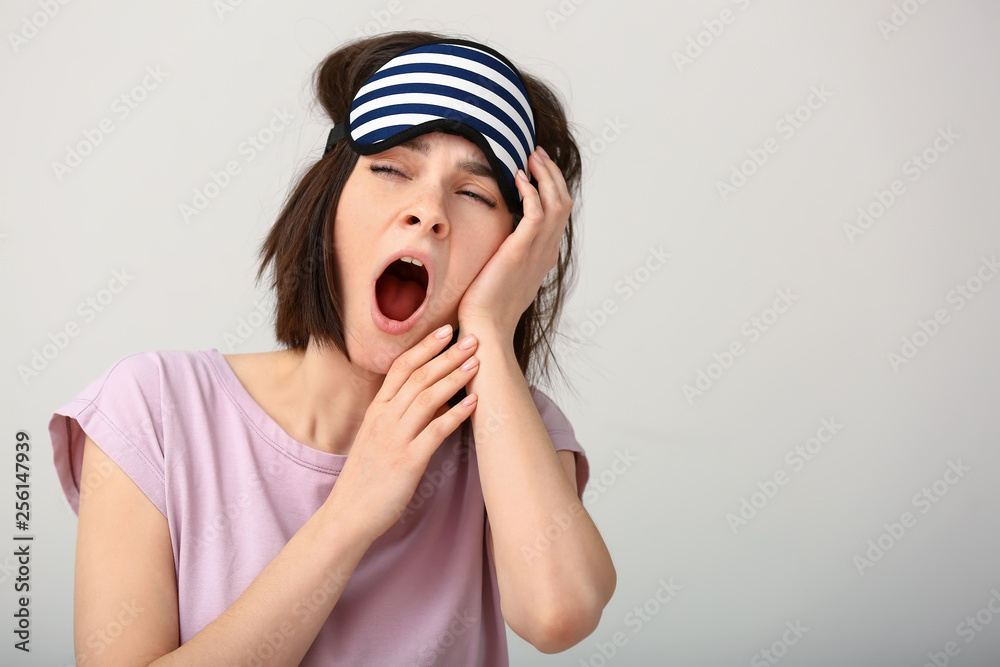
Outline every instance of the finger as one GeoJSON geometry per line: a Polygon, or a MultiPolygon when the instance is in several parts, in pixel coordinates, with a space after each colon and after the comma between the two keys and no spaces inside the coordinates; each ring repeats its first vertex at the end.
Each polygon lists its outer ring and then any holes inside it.
{"type": "Polygon", "coordinates": [[[392,363],[375,398],[387,402],[394,398],[414,371],[418,369],[441,352],[452,338],[451,325],[444,325],[448,328],[444,332],[443,337],[438,337],[440,329],[431,332],[414,346],[398,355],[392,363]]]}
{"type": "Polygon", "coordinates": [[[478,395],[474,393],[469,395],[442,415],[432,420],[412,442],[423,461],[429,459],[448,435],[454,432],[456,428],[472,414],[478,404],[478,395]]]}
{"type": "Polygon", "coordinates": [[[541,173],[538,177],[541,200],[547,223],[542,238],[546,248],[550,249],[548,254],[551,258],[548,264],[550,270],[558,261],[560,239],[564,236],[573,205],[565,179],[559,166],[539,147],[528,162],[541,173]],[[540,175],[544,171],[546,175],[540,175]]]}
{"type": "Polygon", "coordinates": [[[522,197],[523,217],[521,221],[518,225],[518,230],[524,226],[535,227],[539,224],[544,215],[540,195],[534,186],[529,182],[527,176],[519,169],[518,174],[515,178],[515,183],[522,197]]]}
{"type": "Polygon", "coordinates": [[[537,147],[536,154],[541,158],[542,164],[548,167],[549,173],[552,177],[553,181],[557,188],[561,197],[570,198],[569,189],[561,169],[557,163],[546,153],[542,147],[537,147]]]}
{"type": "MultiPolygon", "coordinates": [[[[446,374],[432,384],[421,389],[414,395],[412,401],[404,400],[407,405],[405,412],[400,416],[400,424],[407,432],[418,433],[425,428],[432,419],[439,408],[472,380],[480,366],[478,358],[470,355],[463,363],[446,374]]],[[[409,388],[403,388],[401,394],[409,388]]]]}
{"type": "MultiPolygon", "coordinates": [[[[553,192],[551,178],[547,174],[546,167],[539,165],[540,156],[536,153],[529,161],[531,168],[542,174],[539,180],[539,187],[545,187],[547,194],[544,204],[538,191],[529,185],[521,188],[524,200],[524,217],[518,227],[527,227],[530,233],[521,235],[524,244],[522,252],[537,255],[534,250],[537,246],[546,257],[545,261],[547,273],[558,260],[558,245],[564,233],[569,215],[558,200],[558,194],[553,192]]],[[[519,177],[515,179],[519,186],[526,186],[525,182],[519,177]]]]}
{"type": "Polygon", "coordinates": [[[528,166],[538,183],[538,189],[544,198],[550,191],[554,189],[558,191],[555,181],[559,171],[557,165],[549,159],[547,160],[541,151],[537,149],[529,156],[528,162],[528,166]]]}
{"type": "Polygon", "coordinates": [[[540,150],[536,150],[529,159],[529,166],[536,178],[543,208],[547,214],[551,213],[557,216],[567,213],[571,205],[571,200],[565,180],[557,164],[548,157],[540,150]]]}
{"type": "Polygon", "coordinates": [[[449,347],[444,351],[412,372],[397,392],[395,398],[402,404],[404,412],[415,400],[420,393],[452,372],[471,357],[475,352],[478,346],[478,339],[472,336],[471,343],[466,342],[468,336],[464,336],[456,344],[449,347]]]}

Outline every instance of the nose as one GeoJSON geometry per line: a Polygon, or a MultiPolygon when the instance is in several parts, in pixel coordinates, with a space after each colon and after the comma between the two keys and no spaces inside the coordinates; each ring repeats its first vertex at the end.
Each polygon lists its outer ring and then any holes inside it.
{"type": "Polygon", "coordinates": [[[429,186],[418,190],[414,199],[408,206],[403,217],[407,226],[418,225],[429,230],[431,234],[441,239],[448,235],[450,227],[443,199],[443,193],[434,191],[429,186]]]}

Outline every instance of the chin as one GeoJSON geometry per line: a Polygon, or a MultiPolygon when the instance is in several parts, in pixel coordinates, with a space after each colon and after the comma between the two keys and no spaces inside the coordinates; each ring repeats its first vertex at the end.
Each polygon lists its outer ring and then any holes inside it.
{"type": "Polygon", "coordinates": [[[401,352],[397,351],[398,346],[393,346],[391,342],[380,338],[375,334],[366,339],[350,338],[347,342],[351,364],[359,371],[365,371],[379,375],[386,375],[395,359],[401,352]]]}
{"type": "Polygon", "coordinates": [[[380,375],[386,375],[395,359],[420,341],[423,335],[415,328],[405,335],[393,336],[381,331],[376,327],[372,326],[354,335],[346,337],[346,343],[351,362],[359,371],[363,370],[380,375]]]}

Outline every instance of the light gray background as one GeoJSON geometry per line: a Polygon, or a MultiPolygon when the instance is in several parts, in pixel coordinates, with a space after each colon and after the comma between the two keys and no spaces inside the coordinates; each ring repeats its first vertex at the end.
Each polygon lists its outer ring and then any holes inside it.
{"type": "Polygon", "coordinates": [[[41,10],[37,1],[3,3],[0,249],[4,329],[0,433],[4,440],[0,582],[7,629],[13,609],[13,438],[19,428],[32,435],[32,652],[26,660],[4,630],[0,663],[34,665],[72,665],[72,587],[76,521],[56,481],[46,427],[52,413],[125,354],[143,350],[216,348],[226,353],[274,349],[268,323],[234,344],[232,338],[265,297],[253,284],[256,250],[295,178],[322,153],[328,123],[314,103],[308,75],[325,54],[360,31],[440,28],[485,41],[555,86],[565,98],[587,158],[579,215],[581,275],[561,329],[585,341],[561,351],[579,397],[562,386],[550,388],[589,455],[592,475],[587,504],[614,556],[620,583],[597,631],[569,652],[547,657],[509,632],[513,665],[769,665],[757,653],[777,643],[782,665],[921,665],[952,640],[960,650],[951,665],[998,664],[1000,621],[987,606],[1000,584],[998,437],[1000,282],[982,262],[1000,254],[997,214],[1000,6],[989,0],[897,2],[897,31],[890,0],[629,3],[598,0],[488,3],[402,0],[354,3],[245,1],[221,16],[211,1],[70,3],[16,48],[10,40],[41,10]],[[239,161],[241,173],[188,225],[178,211],[229,160],[239,161]],[[52,168],[105,117],[115,126],[79,167],[59,180],[52,168]],[[724,201],[717,186],[771,137],[779,149],[724,201]],[[897,178],[906,187],[884,214],[852,241],[845,230],[897,178]],[[18,370],[71,322],[80,329],[36,377],[23,381],[18,370]],[[860,572],[856,561],[907,510],[916,520],[879,560],[860,572]],[[268,125],[275,108],[293,114],[293,121],[250,162],[238,146],[268,125]],[[786,482],[735,532],[726,518],[778,473],[786,482]],[[844,425],[800,470],[785,455],[815,436],[824,418],[844,425]],[[99,296],[117,269],[135,277],[92,319],[82,316],[77,304],[99,296]],[[166,76],[125,119],[112,104],[142,82],[148,67],[166,76]],[[969,468],[934,505],[915,505],[913,497],[942,478],[951,460],[969,468]],[[889,361],[939,308],[947,319],[905,364],[889,361]],[[688,401],[682,386],[695,383],[699,370],[716,376],[705,393],[688,401]],[[914,181],[905,163],[925,151],[935,162],[914,181]],[[795,298],[775,322],[767,311],[781,289],[795,298]],[[711,366],[736,340],[745,347],[726,369],[711,366]],[[794,645],[781,645],[787,621],[809,629],[794,645]],[[992,621],[970,637],[958,625],[976,614],[992,621]],[[690,40],[707,45],[692,63],[677,65],[690,40]],[[965,283],[979,291],[959,309],[953,289],[965,283]],[[792,136],[776,122],[797,111],[803,120],[792,136]],[[732,20],[716,37],[707,28],[725,9],[732,20]],[[755,315],[772,322],[754,341],[748,331],[755,315]],[[951,127],[948,151],[934,155],[934,138],[951,127]],[[671,254],[665,265],[650,264],[650,246],[671,254]],[[829,96],[805,108],[814,86],[829,96]],[[661,587],[672,581],[678,588],[666,605],[661,587]],[[647,608],[647,620],[636,624],[635,607],[647,608]]]}

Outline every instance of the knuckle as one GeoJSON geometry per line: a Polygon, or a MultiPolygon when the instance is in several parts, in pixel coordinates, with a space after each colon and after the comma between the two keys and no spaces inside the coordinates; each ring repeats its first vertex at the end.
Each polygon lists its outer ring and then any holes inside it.
{"type": "Polygon", "coordinates": [[[443,439],[445,429],[442,425],[440,419],[432,420],[425,429],[425,433],[429,436],[433,442],[439,439],[443,439]]]}
{"type": "Polygon", "coordinates": [[[421,391],[416,397],[415,403],[422,407],[427,407],[432,403],[433,397],[428,390],[421,391]]]}
{"type": "Polygon", "coordinates": [[[392,362],[391,369],[399,373],[405,373],[409,366],[409,363],[405,355],[400,355],[392,362]]]}

